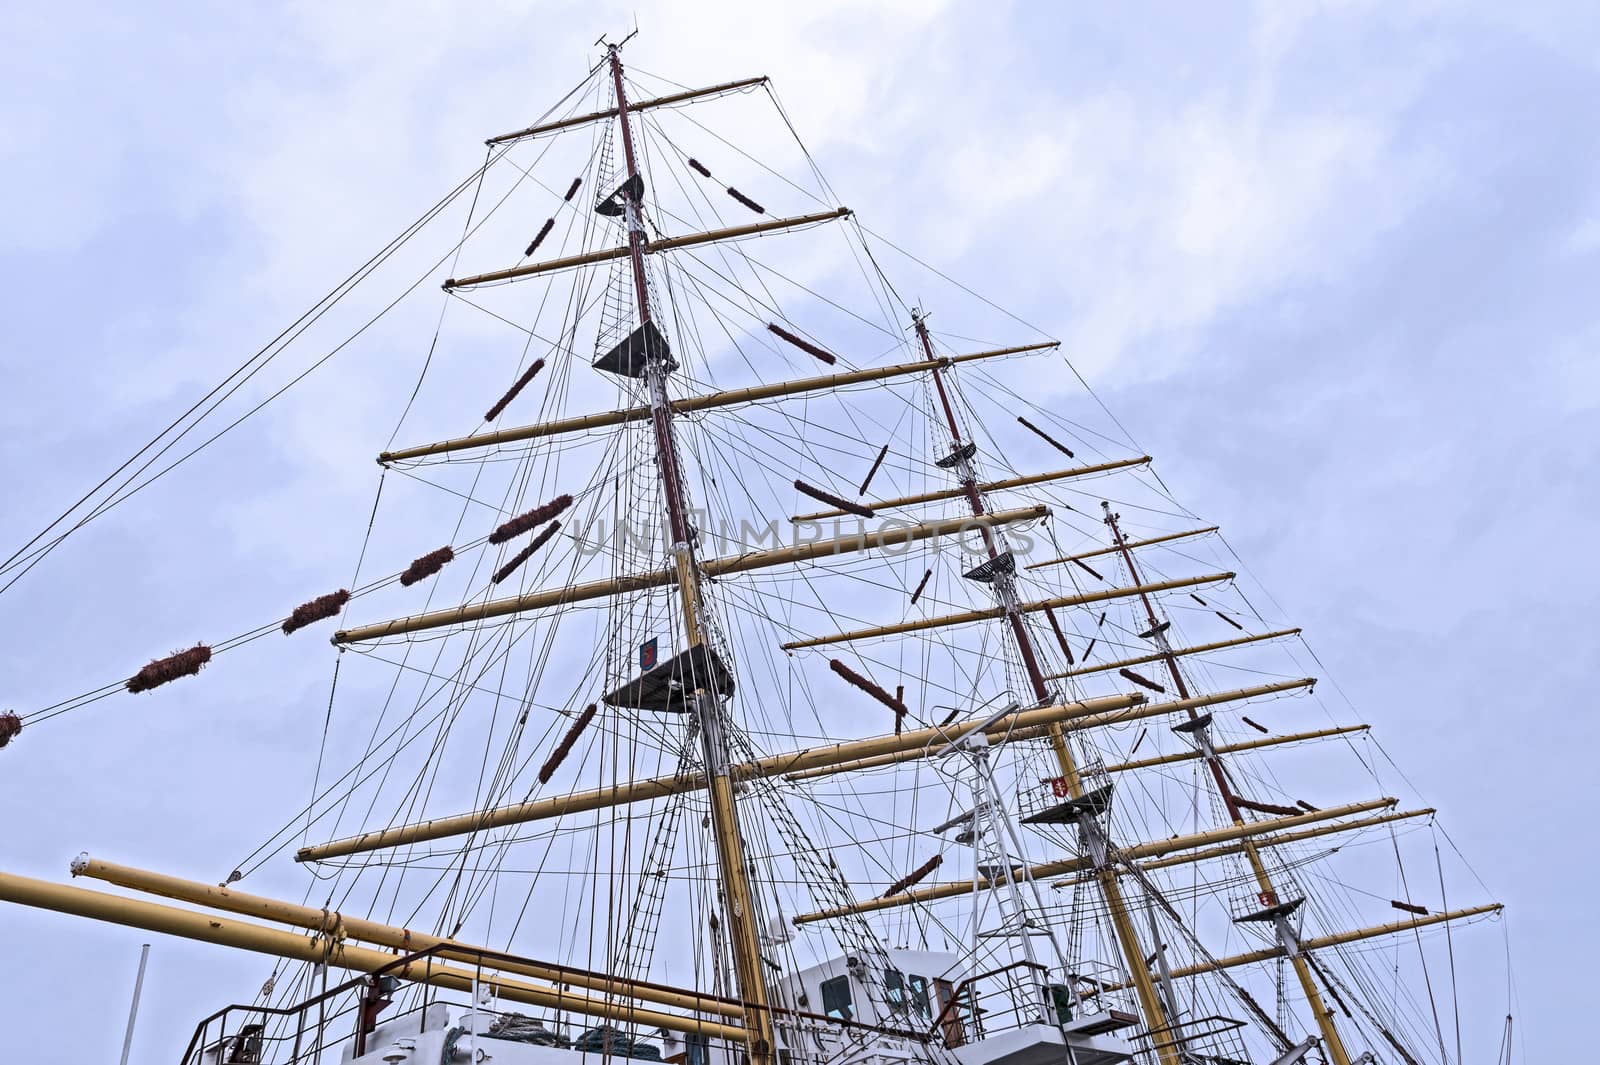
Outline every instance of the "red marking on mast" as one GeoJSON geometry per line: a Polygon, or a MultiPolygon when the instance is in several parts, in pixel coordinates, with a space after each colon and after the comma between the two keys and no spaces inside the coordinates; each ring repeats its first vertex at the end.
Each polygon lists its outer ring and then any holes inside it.
{"type": "MultiPolygon", "coordinates": [[[[932,364],[931,372],[954,448],[962,445],[961,433],[944,379],[945,367],[935,354],[924,316],[919,312],[913,312],[914,327],[927,361],[932,364]]],[[[1007,620],[1038,704],[1043,705],[1052,697],[1030,635],[1018,611],[1007,611],[1007,620]]],[[[971,511],[976,516],[983,516],[987,510],[976,477],[962,481],[962,486],[971,511]]],[[[980,532],[990,559],[997,559],[1000,553],[995,534],[985,525],[980,532]]]]}
{"type": "MultiPolygon", "coordinates": [[[[633,196],[630,186],[642,183],[635,155],[621,60],[616,48],[612,47],[608,54],[628,176],[627,197],[635,212],[629,223],[629,255],[640,324],[648,323],[652,320],[644,261],[645,239],[640,218],[643,206],[633,196]]],[[[691,561],[693,557],[692,533],[684,505],[684,492],[678,468],[670,415],[670,406],[666,401],[664,385],[652,380],[651,389],[660,389],[660,403],[654,404],[651,418],[655,441],[659,474],[665,490],[669,527],[674,544],[688,544],[691,561]]]]}

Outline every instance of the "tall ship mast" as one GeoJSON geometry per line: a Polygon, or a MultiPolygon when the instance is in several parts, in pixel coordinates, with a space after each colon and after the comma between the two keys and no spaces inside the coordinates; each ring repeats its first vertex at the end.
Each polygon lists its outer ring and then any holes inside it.
{"type": "MultiPolygon", "coordinates": [[[[26,758],[29,732],[84,720],[104,699],[160,700],[170,684],[226,685],[229,663],[261,639],[292,639],[331,674],[309,794],[273,836],[166,873],[91,839],[60,883],[0,873],[0,899],[262,955],[260,994],[196,1005],[193,1037],[170,1053],[185,1065],[266,1062],[573,1064],[624,1057],[686,1065],[1116,1065],[1408,1065],[1488,1060],[1511,1018],[1460,1011],[1457,985],[1493,983],[1455,962],[1501,906],[1448,883],[1435,810],[1385,795],[1369,726],[1316,700],[1302,630],[1259,609],[1220,530],[1180,504],[1049,338],[903,251],[840,203],[763,76],[692,88],[629,69],[622,43],[605,43],[586,78],[534,123],[488,140],[484,163],[307,316],[311,321],[384,276],[374,266],[411,247],[444,291],[412,284],[401,297],[440,304],[423,368],[380,463],[365,539],[327,550],[355,571],[344,587],[294,589],[276,619],[153,659],[130,676],[29,712],[0,714],[3,757],[26,758]]],[[[43,533],[3,566],[13,584],[83,523],[43,533]]]]}

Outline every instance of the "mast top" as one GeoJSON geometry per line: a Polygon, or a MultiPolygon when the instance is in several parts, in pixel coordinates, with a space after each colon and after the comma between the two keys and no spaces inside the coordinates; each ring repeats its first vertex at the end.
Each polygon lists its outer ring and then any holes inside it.
{"type": "Polygon", "coordinates": [[[612,53],[619,51],[629,41],[639,34],[639,28],[636,21],[634,28],[623,37],[620,41],[613,43],[607,40],[608,35],[603,33],[596,41],[596,45],[602,47],[607,51],[608,57],[612,53]]]}

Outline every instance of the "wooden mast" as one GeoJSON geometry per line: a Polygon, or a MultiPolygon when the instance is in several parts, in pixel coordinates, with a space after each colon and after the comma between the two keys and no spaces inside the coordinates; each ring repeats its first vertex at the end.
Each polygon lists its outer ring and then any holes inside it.
{"type": "MultiPolygon", "coordinates": [[[[1350,1060],[1329,1007],[1322,997],[1309,964],[1299,948],[1286,950],[1319,1028],[1331,1065],[1350,1065],[1350,1060]]],[[[1201,724],[1194,735],[1218,794],[1235,826],[1245,823],[1238,799],[1209,736],[1209,724],[1201,724]]],[[[1148,633],[1154,642],[1180,698],[1187,699],[1190,693],[1162,624],[1148,595],[1141,591],[1139,595],[1149,628],[1148,633]]],[[[1241,849],[1251,867],[1265,906],[1275,905],[1279,900],[1265,864],[1252,840],[1247,837],[1241,840],[1241,849]]],[[[1106,523],[1134,584],[1139,584],[1139,574],[1132,550],[1122,533],[1109,503],[1102,503],[1106,523]]],[[[1192,708],[1188,713],[1192,722],[1200,719],[1192,708]]]]}
{"type": "MultiPolygon", "coordinates": [[[[1119,948],[1133,981],[1148,1032],[1168,1032],[1172,1023],[1145,961],[1146,953],[1124,900],[1118,875],[1108,862],[1098,862],[1094,874],[1109,911],[1119,948]]],[[[1046,706],[1056,701],[1048,685],[1017,600],[1012,573],[1000,564],[1001,552],[996,535],[986,527],[981,530],[986,551],[994,570],[993,588],[1031,684],[1037,706],[1046,706]]],[[[944,381],[944,370],[935,354],[922,313],[913,310],[913,324],[925,358],[934,365],[932,376],[951,440],[954,469],[973,515],[980,518],[987,510],[985,500],[944,381]]],[[[1050,742],[1071,798],[1081,799],[1086,791],[1062,726],[1053,722],[1048,728],[1050,742]]],[[[1155,1040],[1157,1054],[1162,1065],[1181,1065],[1179,1042],[1170,1040],[1155,1040]]],[[[1103,832],[1097,821],[1085,820],[1086,831],[1103,832]]]]}
{"type": "MultiPolygon", "coordinates": [[[[692,726],[699,730],[708,782],[709,807],[723,893],[723,912],[732,948],[738,997],[745,1003],[745,1042],[751,1065],[765,1065],[774,1060],[776,1044],[756,926],[757,914],[730,773],[724,708],[718,695],[703,688],[695,690],[692,726]]],[[[690,527],[673,426],[673,410],[666,385],[668,367],[660,358],[645,358],[645,371],[660,481],[664,492],[687,649],[710,647],[695,553],[695,535],[690,527]]],[[[643,183],[636,159],[618,45],[607,46],[628,178],[622,189],[628,236],[628,251],[640,326],[650,325],[652,316],[645,265],[647,241],[643,220],[643,183]]]]}

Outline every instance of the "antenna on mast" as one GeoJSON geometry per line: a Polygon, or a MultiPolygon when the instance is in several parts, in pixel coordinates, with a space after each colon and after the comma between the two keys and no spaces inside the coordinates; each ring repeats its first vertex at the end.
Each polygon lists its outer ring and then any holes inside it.
{"type": "Polygon", "coordinates": [[[603,33],[596,41],[595,44],[608,50],[620,50],[629,41],[639,34],[639,30],[636,17],[635,20],[635,27],[620,41],[615,44],[611,44],[607,39],[607,34],[603,33]]]}

